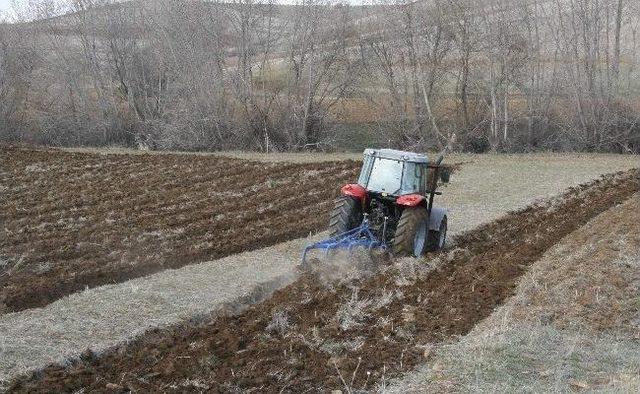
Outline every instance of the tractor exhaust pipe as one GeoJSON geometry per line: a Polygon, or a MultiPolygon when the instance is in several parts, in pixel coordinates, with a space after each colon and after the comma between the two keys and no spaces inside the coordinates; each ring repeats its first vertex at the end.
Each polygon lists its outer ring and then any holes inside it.
{"type": "Polygon", "coordinates": [[[436,161],[429,165],[428,167],[433,171],[433,175],[431,177],[431,189],[435,191],[435,189],[437,186],[437,179],[440,178],[443,183],[448,183],[450,175],[450,169],[445,167],[441,167],[441,164],[446,156],[452,149],[453,144],[455,143],[456,135],[454,132],[449,139],[447,144],[440,153],[436,161]]]}
{"type": "Polygon", "coordinates": [[[441,164],[445,157],[452,149],[453,144],[454,144],[456,139],[456,135],[455,132],[454,132],[449,139],[448,143],[447,144],[444,148],[439,155],[437,161],[436,159],[435,165],[438,166],[441,164]]]}

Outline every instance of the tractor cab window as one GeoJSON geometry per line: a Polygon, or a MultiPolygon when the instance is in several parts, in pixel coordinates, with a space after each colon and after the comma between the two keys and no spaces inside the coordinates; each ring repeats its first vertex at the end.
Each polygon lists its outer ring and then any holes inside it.
{"type": "Polygon", "coordinates": [[[362,170],[361,170],[358,181],[358,184],[366,188],[369,180],[369,176],[375,160],[374,157],[370,156],[365,156],[364,158],[362,170]]]}
{"type": "Polygon", "coordinates": [[[406,162],[404,166],[401,194],[407,194],[416,193],[423,194],[425,190],[424,172],[425,166],[424,164],[410,162],[406,162]]]}
{"type": "Polygon", "coordinates": [[[401,190],[401,185],[403,169],[403,161],[379,158],[375,158],[370,173],[366,189],[378,192],[382,192],[390,194],[398,194],[401,190]]]}

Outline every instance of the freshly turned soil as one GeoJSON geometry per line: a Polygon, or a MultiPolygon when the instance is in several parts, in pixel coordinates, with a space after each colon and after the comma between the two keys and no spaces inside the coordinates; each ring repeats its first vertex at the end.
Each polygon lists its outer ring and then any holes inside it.
{"type": "Polygon", "coordinates": [[[17,311],[42,306],[71,293],[91,287],[120,282],[167,269],[219,258],[244,251],[256,249],[299,237],[324,228],[328,211],[340,185],[356,178],[360,164],[354,161],[303,164],[263,163],[208,156],[180,155],[105,155],[20,147],[0,146],[0,257],[4,262],[0,269],[0,313],[17,311]]]}

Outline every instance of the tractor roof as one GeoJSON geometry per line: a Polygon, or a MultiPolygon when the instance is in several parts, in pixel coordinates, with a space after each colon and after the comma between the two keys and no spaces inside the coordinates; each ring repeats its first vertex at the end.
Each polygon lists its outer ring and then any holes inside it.
{"type": "Polygon", "coordinates": [[[365,149],[364,154],[366,156],[380,157],[381,158],[396,160],[413,162],[422,163],[428,163],[428,157],[424,154],[420,154],[413,152],[404,151],[389,149],[365,149]]]}

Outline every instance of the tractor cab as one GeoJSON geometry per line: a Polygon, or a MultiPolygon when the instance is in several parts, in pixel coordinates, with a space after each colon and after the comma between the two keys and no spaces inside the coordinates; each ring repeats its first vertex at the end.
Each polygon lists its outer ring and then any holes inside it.
{"type": "Polygon", "coordinates": [[[426,188],[426,181],[428,165],[428,160],[427,155],[410,152],[388,149],[366,149],[364,152],[363,166],[357,183],[369,192],[378,193],[396,197],[409,194],[417,194],[424,195],[426,188]]]}

